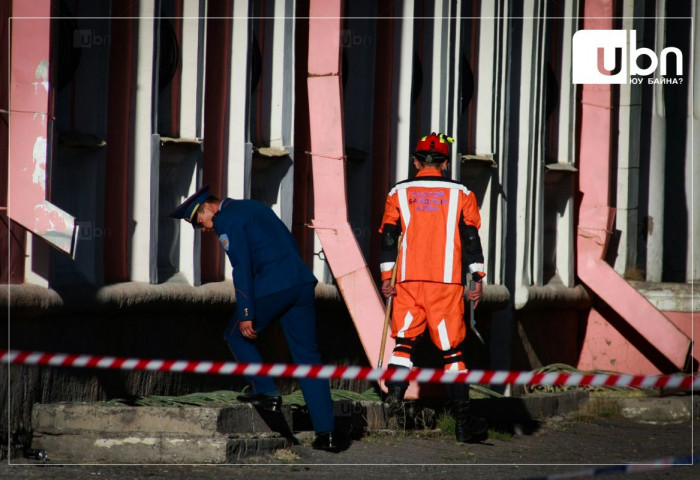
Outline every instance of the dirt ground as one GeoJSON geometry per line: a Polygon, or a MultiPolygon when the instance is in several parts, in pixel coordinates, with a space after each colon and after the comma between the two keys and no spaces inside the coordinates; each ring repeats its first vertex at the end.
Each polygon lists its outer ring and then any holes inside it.
{"type": "MultiPolygon", "coordinates": [[[[14,459],[0,466],[0,479],[25,480],[49,479],[53,480],[122,479],[176,480],[253,479],[364,479],[418,478],[443,479],[522,479],[589,470],[589,474],[579,478],[590,478],[591,469],[608,465],[636,463],[643,471],[629,473],[631,480],[666,478],[681,479],[700,479],[700,465],[688,465],[650,469],[649,462],[667,457],[689,457],[699,452],[700,441],[693,434],[693,423],[689,421],[676,424],[656,425],[636,422],[618,417],[588,419],[553,417],[529,435],[510,435],[491,432],[489,439],[479,444],[459,444],[450,436],[435,432],[375,433],[354,442],[349,449],[338,454],[316,451],[303,444],[268,457],[249,459],[241,465],[59,465],[27,459],[14,459]]],[[[616,473],[605,478],[621,478],[627,474],[616,473]]]]}

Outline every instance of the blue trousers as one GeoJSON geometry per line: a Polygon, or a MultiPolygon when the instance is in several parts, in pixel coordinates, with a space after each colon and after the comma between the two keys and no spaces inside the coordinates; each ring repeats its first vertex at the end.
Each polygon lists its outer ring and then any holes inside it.
{"type": "MultiPolygon", "coordinates": [[[[320,365],[321,361],[317,340],[314,283],[307,283],[255,300],[256,317],[253,322],[253,328],[259,334],[274,320],[279,319],[294,363],[301,365],[320,365]]],[[[322,433],[334,430],[333,404],[331,398],[329,381],[325,379],[298,379],[309,411],[315,432],[322,433]]],[[[239,321],[232,318],[227,327],[224,337],[237,361],[247,363],[261,363],[262,359],[255,344],[256,340],[251,341],[242,336],[239,326],[239,321]]],[[[245,376],[256,394],[279,395],[278,390],[272,377],[245,376]]]]}

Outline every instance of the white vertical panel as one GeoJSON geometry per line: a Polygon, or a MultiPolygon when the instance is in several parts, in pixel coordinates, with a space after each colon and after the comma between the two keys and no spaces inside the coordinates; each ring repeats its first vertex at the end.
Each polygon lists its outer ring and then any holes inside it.
{"type": "Polygon", "coordinates": [[[449,54],[450,47],[449,42],[450,29],[449,14],[449,3],[444,0],[436,0],[434,6],[433,31],[432,54],[433,63],[432,68],[432,82],[430,128],[437,132],[447,132],[447,115],[449,68],[450,59],[449,54]]]}
{"type": "MultiPolygon", "coordinates": [[[[180,137],[190,139],[201,137],[202,127],[204,88],[204,80],[206,5],[205,0],[183,0],[182,42],[181,47],[181,84],[180,119],[180,137]]],[[[179,240],[178,263],[180,273],[189,284],[198,285],[200,281],[199,233],[181,221],[179,232],[179,240]]],[[[199,186],[198,181],[201,171],[201,160],[193,172],[187,192],[194,193],[199,186]]]]}
{"type": "Polygon", "coordinates": [[[538,7],[539,2],[528,0],[524,4],[522,24],[521,55],[519,94],[519,117],[518,160],[517,164],[518,174],[517,196],[516,201],[518,234],[516,239],[515,300],[516,308],[527,299],[527,286],[542,283],[542,253],[543,171],[544,156],[543,151],[542,109],[544,28],[544,21],[539,17],[542,13],[538,7]]]}
{"type": "Polygon", "coordinates": [[[497,180],[500,185],[506,184],[507,164],[502,156],[505,145],[506,132],[502,113],[507,110],[505,91],[509,84],[506,76],[508,63],[511,59],[504,53],[503,48],[508,45],[509,30],[507,21],[508,7],[506,2],[500,0],[496,2],[482,2],[479,17],[479,49],[474,81],[475,89],[472,101],[475,105],[475,145],[473,155],[494,155],[499,167],[498,173],[489,184],[485,192],[484,201],[481,206],[482,224],[488,226],[500,221],[499,228],[494,229],[494,238],[482,237],[489,283],[503,284],[504,259],[503,244],[506,232],[504,223],[500,220],[505,218],[507,203],[502,197],[496,204],[496,209],[491,208],[492,195],[502,195],[494,192],[493,182],[497,180]],[[488,263],[490,249],[494,250],[492,265],[488,263]]]}
{"type": "MultiPolygon", "coordinates": [[[[294,52],[295,0],[287,0],[275,3],[275,13],[276,17],[274,38],[275,50],[278,54],[273,61],[273,78],[276,79],[273,85],[272,100],[272,105],[275,110],[274,118],[278,119],[275,128],[271,133],[271,146],[276,146],[278,141],[280,146],[290,152],[290,159],[294,159],[293,139],[294,125],[294,52]]],[[[292,228],[293,210],[294,163],[286,170],[280,184],[278,197],[279,201],[278,214],[289,230],[292,228]]]]}
{"type": "MultiPolygon", "coordinates": [[[[651,125],[650,139],[651,137],[650,152],[648,216],[646,270],[646,280],[652,282],[660,282],[662,278],[663,264],[664,196],[664,186],[666,154],[666,119],[662,85],[654,84],[653,91],[651,125]]],[[[665,10],[665,0],[659,0],[657,7],[656,34],[655,44],[658,48],[664,44],[665,34],[665,23],[663,17],[665,10]]],[[[658,79],[659,69],[654,72],[654,77],[658,79]]],[[[641,39],[637,37],[637,46],[641,46],[641,39]]]]}
{"type": "MultiPolygon", "coordinates": [[[[531,165],[535,159],[530,157],[531,151],[530,139],[532,96],[533,86],[530,81],[534,68],[532,56],[528,54],[534,48],[533,41],[534,19],[522,19],[521,58],[521,76],[519,84],[519,98],[520,102],[518,123],[520,127],[517,150],[518,160],[516,167],[518,171],[517,194],[515,207],[517,211],[517,220],[515,284],[514,298],[517,307],[522,294],[527,299],[526,287],[531,284],[532,278],[529,266],[531,259],[531,230],[532,210],[531,195],[534,179],[532,175],[531,165]]],[[[532,1],[527,1],[523,10],[525,15],[530,14],[532,1]]]]}
{"type": "Polygon", "coordinates": [[[288,124],[284,124],[286,120],[290,120],[288,113],[293,110],[293,86],[293,70],[288,67],[293,66],[294,50],[293,40],[294,20],[291,16],[294,12],[294,0],[275,1],[274,8],[274,18],[272,39],[273,43],[272,72],[272,84],[270,104],[270,146],[283,148],[291,144],[291,137],[288,124]]]}
{"type": "Polygon", "coordinates": [[[496,78],[497,71],[496,62],[500,56],[497,51],[498,43],[496,39],[497,33],[497,7],[498,2],[482,2],[480,14],[478,63],[476,71],[478,76],[475,80],[475,90],[472,102],[476,103],[475,114],[475,149],[474,154],[479,155],[492,154],[495,150],[493,130],[496,126],[493,119],[494,103],[498,101],[498,96],[493,94],[497,83],[500,79],[496,78]]]}
{"type": "Polygon", "coordinates": [[[409,161],[412,150],[410,143],[411,113],[411,95],[413,71],[413,60],[414,14],[415,8],[413,0],[404,0],[402,18],[400,22],[399,62],[396,79],[397,86],[396,90],[398,97],[394,103],[397,107],[396,118],[394,123],[395,135],[395,146],[392,150],[396,152],[395,163],[395,181],[407,179],[409,172],[409,161]]]}
{"type": "Polygon", "coordinates": [[[272,209],[290,230],[291,229],[293,210],[293,164],[289,166],[289,160],[293,159],[294,81],[294,26],[295,0],[281,0],[264,4],[272,6],[272,14],[266,22],[265,42],[270,43],[264,47],[263,55],[266,59],[263,63],[265,89],[263,93],[263,112],[257,112],[263,120],[262,134],[268,137],[262,139],[263,143],[271,147],[284,149],[289,152],[289,156],[278,157],[279,163],[269,165],[263,175],[278,179],[278,185],[261,185],[272,209]],[[276,192],[270,191],[274,188],[278,188],[276,192]]]}
{"type": "MultiPolygon", "coordinates": [[[[571,80],[571,40],[577,28],[578,1],[565,2],[562,34],[561,59],[560,97],[559,106],[559,124],[557,130],[557,140],[558,148],[556,162],[575,164],[576,154],[576,114],[577,110],[576,95],[576,89],[571,80]]],[[[565,209],[557,220],[556,266],[557,274],[564,285],[568,287],[574,287],[575,280],[574,257],[574,244],[575,240],[574,229],[574,189],[571,182],[565,188],[571,187],[565,209]]]]}
{"type": "Polygon", "coordinates": [[[134,121],[132,135],[134,146],[133,175],[131,213],[133,221],[133,231],[130,252],[130,276],[133,281],[149,282],[153,280],[151,276],[152,254],[151,243],[156,239],[152,238],[151,225],[152,217],[151,206],[152,198],[157,197],[157,192],[152,191],[152,112],[153,96],[152,91],[153,73],[155,1],[151,0],[144,0],[139,3],[138,40],[138,53],[136,79],[136,95],[134,121]]]}
{"type": "MultiPolygon", "coordinates": [[[[452,117],[449,122],[452,131],[448,132],[454,136],[458,136],[460,130],[458,121],[460,114],[461,102],[461,98],[463,94],[461,86],[463,81],[461,77],[462,70],[461,66],[466,60],[462,59],[461,29],[462,4],[461,0],[456,0],[454,17],[456,18],[454,35],[456,46],[452,46],[452,52],[451,60],[454,66],[454,72],[453,79],[454,91],[450,93],[451,97],[447,101],[452,101],[452,117]]],[[[451,157],[450,161],[452,166],[451,173],[451,179],[459,181],[461,178],[461,161],[457,147],[457,139],[451,149],[451,157]]]]}
{"type": "MultiPolygon", "coordinates": [[[[229,121],[228,129],[227,196],[234,198],[250,198],[251,146],[248,142],[249,102],[249,68],[250,38],[249,5],[248,0],[237,0],[234,5],[231,55],[229,121]]],[[[226,269],[227,275],[231,275],[230,269],[226,269]]]]}
{"type": "MultiPolygon", "coordinates": [[[[620,275],[624,275],[628,266],[636,264],[637,220],[638,212],[639,153],[639,139],[641,124],[641,86],[630,84],[619,85],[619,103],[618,114],[619,136],[617,157],[618,161],[616,213],[615,224],[621,236],[616,257],[614,268],[620,275]]],[[[634,2],[630,0],[623,3],[622,30],[635,30],[634,11],[634,2]]],[[[637,36],[642,35],[642,30],[637,28],[637,36]]]]}
{"type": "Polygon", "coordinates": [[[180,138],[197,139],[201,134],[200,125],[203,107],[203,92],[204,34],[205,18],[199,18],[203,14],[204,7],[203,0],[183,0],[182,40],[181,45],[181,92],[179,117],[180,121],[180,138]]]}

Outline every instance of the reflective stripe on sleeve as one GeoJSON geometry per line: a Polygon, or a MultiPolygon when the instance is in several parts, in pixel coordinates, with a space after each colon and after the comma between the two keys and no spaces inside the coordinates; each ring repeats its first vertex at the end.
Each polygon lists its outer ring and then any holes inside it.
{"type": "Polygon", "coordinates": [[[380,271],[382,272],[391,271],[393,268],[396,262],[383,262],[385,263],[380,263],[380,271]]]}

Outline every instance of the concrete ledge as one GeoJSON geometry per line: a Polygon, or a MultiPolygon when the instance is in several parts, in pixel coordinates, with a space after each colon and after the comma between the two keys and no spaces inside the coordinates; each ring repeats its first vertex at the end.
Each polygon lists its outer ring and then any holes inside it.
{"type": "Polygon", "coordinates": [[[57,435],[50,435],[35,433],[32,443],[32,448],[45,450],[52,463],[223,463],[227,461],[226,452],[229,439],[226,435],[216,434],[205,437],[182,434],[168,434],[136,433],[129,435],[114,435],[83,432],[79,434],[57,435]]]}
{"type": "Polygon", "coordinates": [[[631,285],[657,308],[662,311],[693,312],[693,306],[697,307],[700,303],[700,291],[693,288],[693,284],[644,282],[627,280],[631,285]]]}
{"type": "Polygon", "coordinates": [[[61,435],[36,434],[31,447],[46,450],[52,463],[132,463],[136,464],[159,463],[184,463],[213,464],[232,463],[247,457],[271,454],[280,449],[289,447],[292,443],[278,434],[271,433],[239,438],[231,438],[227,435],[217,434],[206,436],[189,435],[185,433],[178,434],[136,433],[129,435],[113,435],[82,432],[81,434],[61,435]]]}
{"type": "MultiPolygon", "coordinates": [[[[64,290],[47,288],[31,284],[0,285],[0,309],[11,308],[13,315],[25,315],[36,316],[69,312],[142,311],[172,311],[178,309],[197,311],[231,311],[236,303],[235,290],[231,281],[226,281],[209,283],[196,287],[185,283],[175,282],[168,282],[156,285],[140,282],[127,282],[100,287],[88,286],[64,290]]],[[[317,300],[336,302],[342,303],[342,298],[336,286],[318,283],[315,290],[317,300]]]]}
{"type": "Polygon", "coordinates": [[[258,411],[250,405],[240,404],[199,407],[148,407],[108,406],[84,404],[38,404],[33,407],[32,420],[33,433],[32,448],[45,450],[52,461],[62,463],[220,463],[233,462],[249,456],[268,454],[291,445],[291,406],[283,405],[282,415],[258,411]]]}
{"type": "Polygon", "coordinates": [[[518,397],[523,403],[528,414],[533,418],[542,418],[566,414],[580,409],[589,399],[589,394],[585,391],[568,391],[568,392],[541,394],[518,397]]]}
{"type": "Polygon", "coordinates": [[[641,398],[621,398],[616,400],[620,407],[621,413],[624,417],[634,419],[640,422],[656,424],[675,423],[679,423],[690,420],[698,410],[700,403],[698,396],[680,396],[676,397],[650,398],[645,397],[641,398]]]}
{"type": "MultiPolygon", "coordinates": [[[[12,315],[23,316],[37,316],[70,312],[86,312],[93,313],[123,311],[135,312],[142,311],[162,311],[167,312],[175,310],[198,311],[231,311],[235,302],[235,290],[230,280],[195,286],[175,281],[154,285],[142,282],[127,282],[98,287],[89,285],[79,288],[73,287],[69,289],[53,289],[31,284],[0,284],[0,309],[12,308],[12,315]]],[[[484,296],[481,303],[491,310],[503,309],[509,303],[510,293],[504,285],[488,285],[484,285],[484,296]]],[[[317,283],[315,293],[317,302],[326,302],[343,304],[343,299],[336,285],[317,283]]]]}
{"type": "Polygon", "coordinates": [[[585,310],[590,308],[590,298],[586,290],[582,285],[578,285],[572,288],[561,285],[547,285],[543,286],[528,286],[517,289],[515,297],[515,307],[517,310],[532,309],[568,309],[585,310]]]}
{"type": "Polygon", "coordinates": [[[213,434],[270,433],[281,427],[291,431],[291,406],[283,405],[282,416],[276,415],[274,423],[264,412],[258,412],[252,405],[236,404],[222,406],[190,407],[151,407],[105,406],[86,404],[65,403],[67,404],[35,404],[32,413],[32,424],[34,432],[53,435],[78,434],[85,432],[108,432],[112,434],[152,433],[165,434],[185,433],[195,436],[207,436],[213,434]]]}

